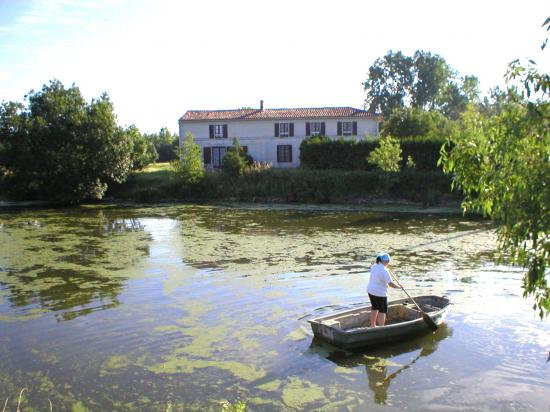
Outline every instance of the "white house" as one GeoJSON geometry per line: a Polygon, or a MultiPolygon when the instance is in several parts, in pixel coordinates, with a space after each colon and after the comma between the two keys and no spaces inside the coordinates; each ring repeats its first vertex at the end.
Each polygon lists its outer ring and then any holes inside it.
{"type": "Polygon", "coordinates": [[[202,151],[205,167],[219,167],[226,150],[232,146],[233,137],[238,137],[243,148],[257,161],[272,163],[273,167],[299,167],[299,150],[301,142],[308,136],[323,135],[333,138],[352,137],[362,138],[366,135],[378,136],[381,116],[364,110],[348,107],[303,108],[277,109],[264,109],[262,100],[258,109],[214,110],[189,110],[179,120],[179,137],[181,146],[187,133],[191,132],[202,151]]]}

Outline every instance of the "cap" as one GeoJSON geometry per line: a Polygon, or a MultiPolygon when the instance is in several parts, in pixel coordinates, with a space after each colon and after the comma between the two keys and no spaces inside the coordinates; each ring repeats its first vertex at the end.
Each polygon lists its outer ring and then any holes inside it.
{"type": "Polygon", "coordinates": [[[381,260],[382,261],[386,262],[390,262],[391,260],[391,258],[389,254],[385,252],[380,252],[382,253],[378,253],[377,258],[381,260]]]}

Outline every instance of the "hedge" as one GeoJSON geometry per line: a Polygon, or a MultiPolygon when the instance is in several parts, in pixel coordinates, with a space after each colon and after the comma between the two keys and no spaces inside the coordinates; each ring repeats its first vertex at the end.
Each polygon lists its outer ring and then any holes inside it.
{"type": "MultiPolygon", "coordinates": [[[[340,170],[374,170],[374,166],[370,164],[366,160],[370,152],[378,146],[378,140],[359,140],[343,139],[335,140],[322,136],[304,139],[300,147],[300,160],[302,167],[317,170],[335,169],[340,170]]],[[[437,163],[441,147],[446,141],[442,138],[424,137],[400,138],[404,165],[410,155],[413,159],[418,170],[438,170],[437,163]]]]}

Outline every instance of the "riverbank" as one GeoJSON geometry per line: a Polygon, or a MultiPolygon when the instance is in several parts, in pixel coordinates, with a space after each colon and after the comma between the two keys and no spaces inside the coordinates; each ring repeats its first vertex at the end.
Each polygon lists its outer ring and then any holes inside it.
{"type": "Polygon", "coordinates": [[[216,202],[223,201],[240,202],[343,204],[379,207],[380,205],[395,204],[419,208],[432,207],[457,208],[461,200],[460,195],[450,190],[452,179],[440,171],[405,170],[399,173],[390,174],[378,171],[313,170],[305,169],[274,169],[254,170],[236,177],[216,171],[207,172],[203,180],[192,187],[183,187],[176,179],[168,164],[158,164],[138,172],[133,173],[125,183],[111,187],[105,196],[109,202],[128,202],[149,203],[182,201],[193,202],[216,202]]]}

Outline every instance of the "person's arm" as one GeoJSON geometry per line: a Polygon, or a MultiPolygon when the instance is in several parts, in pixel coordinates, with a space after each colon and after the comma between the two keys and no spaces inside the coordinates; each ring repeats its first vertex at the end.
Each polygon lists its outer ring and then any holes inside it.
{"type": "Polygon", "coordinates": [[[393,288],[400,289],[401,289],[401,287],[391,281],[391,282],[388,283],[389,286],[393,288]]]}

